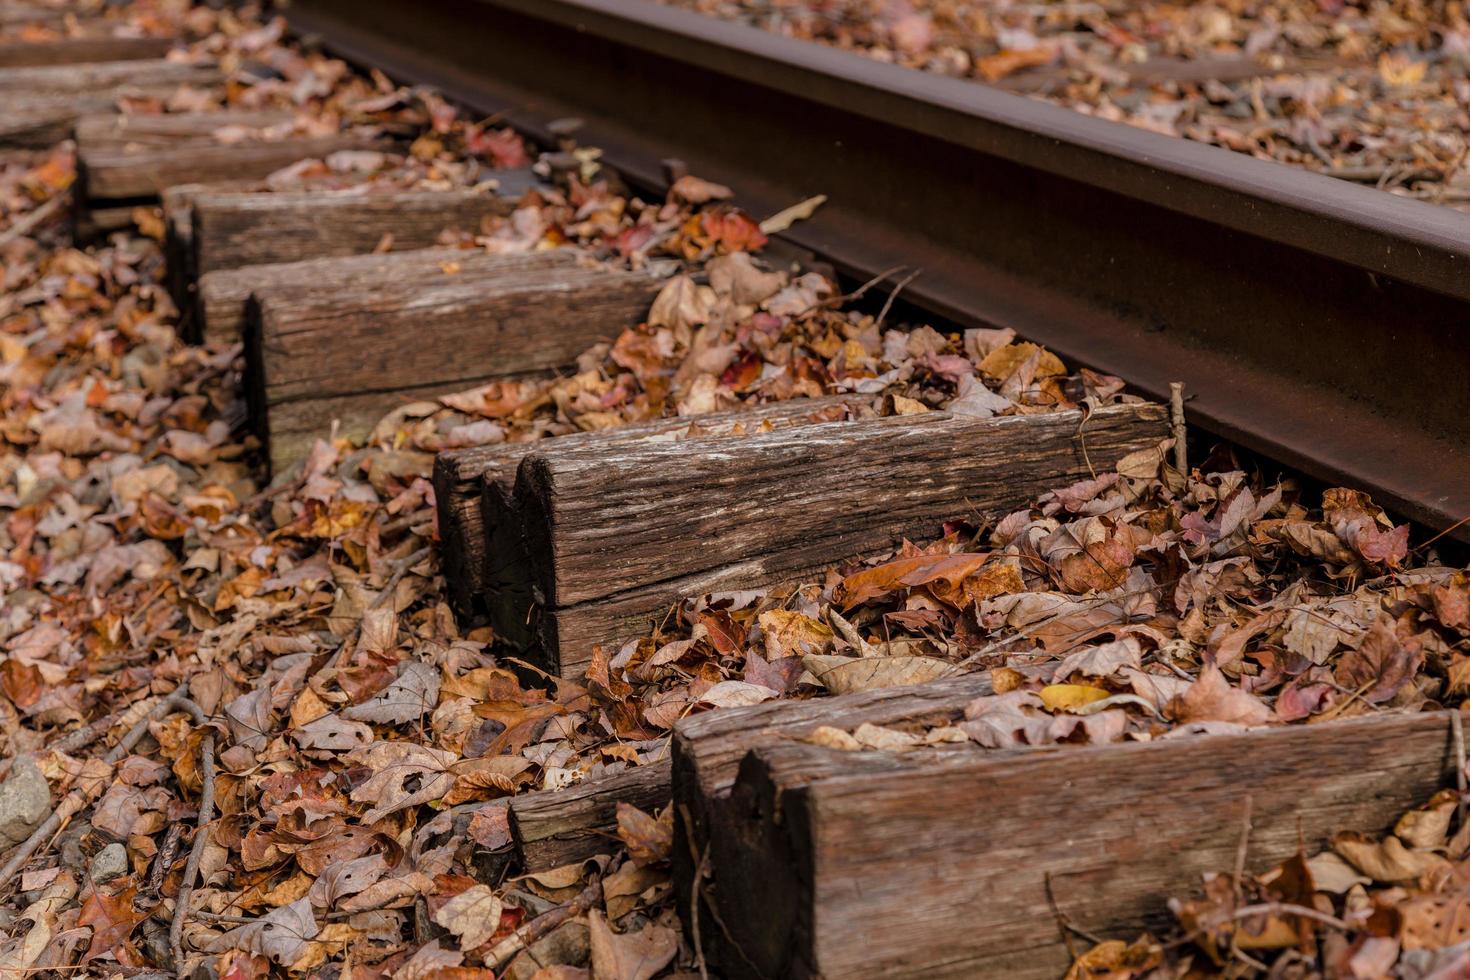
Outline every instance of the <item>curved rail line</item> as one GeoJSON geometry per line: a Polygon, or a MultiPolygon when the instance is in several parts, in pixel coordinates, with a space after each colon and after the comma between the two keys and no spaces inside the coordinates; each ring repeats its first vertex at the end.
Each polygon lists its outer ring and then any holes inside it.
{"type": "Polygon", "coordinates": [[[1164,396],[1171,380],[1187,384],[1192,420],[1203,428],[1321,479],[1369,488],[1382,504],[1430,527],[1447,528],[1470,513],[1470,215],[1091,117],[972,83],[916,72],[639,0],[423,0],[408,10],[391,0],[296,0],[288,15],[297,32],[318,36],[334,52],[410,82],[432,84],[478,111],[497,115],[546,141],[551,121],[574,115],[587,121],[578,135],[632,182],[655,192],[665,187],[660,161],[677,156],[702,177],[733,185],[748,210],[767,214],[818,192],[830,203],[782,237],[859,278],[899,265],[922,270],[903,297],[924,310],[962,324],[1008,326],[1076,361],[1124,377],[1145,394],[1164,396]]]}

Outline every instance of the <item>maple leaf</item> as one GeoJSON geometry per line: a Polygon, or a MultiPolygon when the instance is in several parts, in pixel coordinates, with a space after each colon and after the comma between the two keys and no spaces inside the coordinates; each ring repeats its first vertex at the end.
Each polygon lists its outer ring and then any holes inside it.
{"type": "Polygon", "coordinates": [[[108,894],[95,888],[83,903],[78,919],[78,925],[89,926],[93,929],[90,943],[82,961],[87,962],[103,954],[124,949],[133,930],[148,914],[147,910],[135,911],[133,901],[138,886],[131,884],[114,893],[108,894]]]}

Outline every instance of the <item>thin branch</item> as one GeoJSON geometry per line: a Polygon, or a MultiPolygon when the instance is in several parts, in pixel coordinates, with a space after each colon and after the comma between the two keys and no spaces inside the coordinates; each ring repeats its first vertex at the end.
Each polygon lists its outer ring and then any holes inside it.
{"type": "Polygon", "coordinates": [[[602,883],[600,877],[587,886],[570,902],[541,914],[500,942],[484,958],[484,967],[496,971],[512,958],[533,943],[570,919],[582,914],[592,908],[602,894],[602,883]]]}
{"type": "MultiPolygon", "coordinates": [[[[200,743],[202,787],[195,834],[191,846],[179,892],[174,905],[174,913],[170,928],[169,941],[175,969],[180,978],[185,976],[182,942],[183,928],[189,914],[189,905],[209,832],[208,826],[213,817],[215,772],[215,742],[213,732],[206,732],[200,743]]],[[[182,706],[187,708],[198,724],[208,723],[205,714],[194,701],[186,701],[182,706]]]]}

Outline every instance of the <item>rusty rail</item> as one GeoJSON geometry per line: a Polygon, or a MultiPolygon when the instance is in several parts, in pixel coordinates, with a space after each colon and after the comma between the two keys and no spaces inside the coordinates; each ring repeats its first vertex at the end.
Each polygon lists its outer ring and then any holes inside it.
{"type": "Polygon", "coordinates": [[[332,50],[408,81],[432,84],[483,113],[495,113],[543,140],[553,119],[577,115],[588,122],[579,135],[636,185],[661,190],[661,159],[678,156],[704,177],[734,185],[751,212],[767,213],[819,192],[831,203],[783,237],[859,278],[899,264],[923,270],[903,296],[922,309],[959,323],[1009,326],[1080,363],[1124,376],[1145,393],[1163,397],[1171,380],[1184,381],[1192,395],[1191,418],[1205,429],[1316,477],[1369,488],[1384,505],[1428,526],[1445,529],[1470,511],[1470,215],[1097,119],[963,81],[919,73],[637,0],[425,0],[408,8],[388,0],[296,0],[288,14],[299,32],[318,35],[332,50]]]}

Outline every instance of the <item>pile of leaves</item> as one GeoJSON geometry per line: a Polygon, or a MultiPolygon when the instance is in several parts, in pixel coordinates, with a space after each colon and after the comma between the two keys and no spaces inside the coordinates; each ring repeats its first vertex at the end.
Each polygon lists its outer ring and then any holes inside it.
{"type": "Polygon", "coordinates": [[[1329,849],[1315,854],[1299,853],[1263,874],[1208,874],[1199,898],[1169,901],[1179,925],[1177,934],[1160,939],[1145,934],[1132,942],[1103,941],[1077,956],[1066,980],[1106,977],[1123,980],[1215,975],[1250,976],[1406,977],[1445,980],[1470,972],[1470,945],[1463,913],[1470,889],[1466,863],[1470,856],[1470,825],[1465,820],[1459,794],[1446,790],[1401,816],[1390,833],[1377,839],[1347,830],[1335,836],[1329,849]]]}
{"type": "Polygon", "coordinates": [[[994,84],[1099,116],[1366,183],[1463,209],[1470,204],[1470,172],[1465,165],[1469,97],[1470,23],[1459,6],[1408,0],[1369,3],[1352,0],[1267,0],[1183,5],[1134,0],[1074,3],[998,4],[954,0],[661,0],[717,17],[747,23],[784,35],[849,49],[886,62],[994,84]]]}

